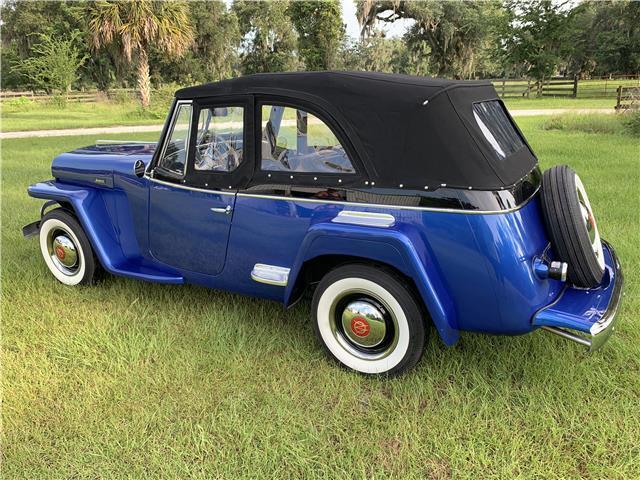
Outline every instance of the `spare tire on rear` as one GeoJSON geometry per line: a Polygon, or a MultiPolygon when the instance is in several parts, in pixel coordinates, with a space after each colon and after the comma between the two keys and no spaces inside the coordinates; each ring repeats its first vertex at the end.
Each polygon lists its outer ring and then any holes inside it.
{"type": "Polygon", "coordinates": [[[568,264],[568,278],[570,282],[579,287],[590,288],[597,286],[601,281],[604,273],[604,257],[602,245],[595,219],[584,187],[578,175],[569,166],[563,165],[550,168],[543,173],[542,194],[543,213],[547,229],[550,236],[553,249],[558,259],[568,264]]]}

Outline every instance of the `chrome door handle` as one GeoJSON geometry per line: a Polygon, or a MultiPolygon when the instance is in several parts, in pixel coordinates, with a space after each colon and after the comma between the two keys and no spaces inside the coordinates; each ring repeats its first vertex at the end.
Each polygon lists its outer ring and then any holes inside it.
{"type": "Polygon", "coordinates": [[[228,205],[224,208],[210,208],[211,211],[215,213],[223,213],[227,215],[230,215],[232,212],[232,207],[229,205],[228,205]]]}

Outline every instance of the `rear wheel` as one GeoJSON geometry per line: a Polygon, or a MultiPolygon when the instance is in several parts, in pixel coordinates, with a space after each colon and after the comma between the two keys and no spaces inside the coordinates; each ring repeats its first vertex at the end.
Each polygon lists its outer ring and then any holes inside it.
{"type": "Polygon", "coordinates": [[[89,284],[93,282],[98,265],[88,239],[82,228],[74,216],[62,209],[58,208],[47,213],[42,219],[39,233],[41,252],[47,266],[56,279],[67,285],[89,284]]]}
{"type": "Polygon", "coordinates": [[[360,373],[397,375],[417,365],[423,351],[426,337],[426,330],[419,305],[411,291],[404,286],[402,280],[391,272],[366,265],[354,264],[340,267],[326,274],[315,291],[313,300],[314,328],[320,341],[330,355],[343,365],[360,373]]]}
{"type": "Polygon", "coordinates": [[[586,191],[578,175],[569,167],[565,165],[554,167],[545,171],[543,176],[542,191],[543,212],[547,229],[552,241],[553,248],[559,259],[568,263],[568,277],[571,283],[579,287],[590,288],[597,286],[601,282],[604,271],[604,256],[602,244],[596,223],[586,191]]]}

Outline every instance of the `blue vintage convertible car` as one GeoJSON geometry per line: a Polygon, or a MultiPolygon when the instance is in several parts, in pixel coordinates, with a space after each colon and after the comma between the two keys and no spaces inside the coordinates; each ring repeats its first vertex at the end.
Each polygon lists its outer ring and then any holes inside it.
{"type": "Polygon", "coordinates": [[[612,246],[601,240],[585,188],[577,175],[566,165],[540,172],[535,154],[489,83],[445,80],[371,73],[312,72],[254,75],[178,90],[159,143],[103,142],[60,155],[53,160],[51,180],[29,186],[28,195],[45,200],[39,220],[23,228],[26,236],[39,235],[41,253],[51,273],[65,285],[90,284],[101,269],[116,275],[169,284],[192,283],[293,304],[307,291],[313,292],[312,311],[314,331],[329,354],[345,366],[366,374],[397,374],[414,366],[421,356],[430,322],[446,345],[455,345],[462,330],[515,336],[541,328],[595,349],[612,333],[622,285],[621,269],[612,246]]]}

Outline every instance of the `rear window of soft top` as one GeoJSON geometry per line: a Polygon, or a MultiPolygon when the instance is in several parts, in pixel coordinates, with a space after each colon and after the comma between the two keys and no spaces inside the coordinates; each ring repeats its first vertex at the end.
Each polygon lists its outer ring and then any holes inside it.
{"type": "Polygon", "coordinates": [[[523,140],[507,115],[505,108],[501,102],[497,100],[487,101],[474,103],[473,106],[474,117],[482,133],[492,148],[495,153],[495,158],[499,160],[503,160],[510,155],[518,151],[525,146],[523,140]]]}

